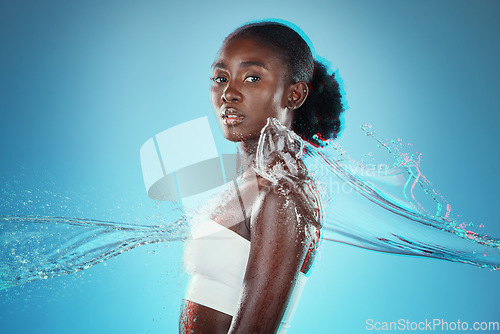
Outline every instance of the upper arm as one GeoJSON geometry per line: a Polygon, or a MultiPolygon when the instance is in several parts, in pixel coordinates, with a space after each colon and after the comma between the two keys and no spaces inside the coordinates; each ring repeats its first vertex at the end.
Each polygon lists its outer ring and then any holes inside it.
{"type": "Polygon", "coordinates": [[[299,273],[315,234],[316,225],[313,217],[302,204],[301,197],[293,192],[286,194],[273,187],[261,193],[252,211],[251,226],[251,246],[238,313],[234,316],[230,333],[241,331],[247,333],[274,333],[278,327],[285,311],[299,273]]]}

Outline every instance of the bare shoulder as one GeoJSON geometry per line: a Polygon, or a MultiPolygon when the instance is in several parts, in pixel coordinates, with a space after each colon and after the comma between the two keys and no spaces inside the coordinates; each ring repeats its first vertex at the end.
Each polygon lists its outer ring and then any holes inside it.
{"type": "Polygon", "coordinates": [[[320,206],[311,190],[310,186],[302,182],[281,182],[276,185],[262,178],[259,182],[261,191],[252,210],[251,229],[262,229],[268,231],[276,229],[289,233],[294,234],[299,230],[313,230],[320,227],[320,206]]]}
{"type": "Polygon", "coordinates": [[[314,183],[311,179],[307,178],[301,179],[283,179],[277,184],[273,184],[264,178],[259,177],[259,185],[260,193],[255,205],[259,209],[268,208],[274,208],[286,211],[289,213],[296,212],[300,214],[303,220],[320,227],[320,223],[322,208],[321,200],[314,183]]]}

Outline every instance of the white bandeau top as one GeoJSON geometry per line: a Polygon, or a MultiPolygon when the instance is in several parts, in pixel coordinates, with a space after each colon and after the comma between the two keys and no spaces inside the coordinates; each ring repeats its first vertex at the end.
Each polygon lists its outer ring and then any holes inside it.
{"type": "MultiPolygon", "coordinates": [[[[250,242],[235,232],[211,220],[207,220],[192,231],[192,238],[187,244],[184,256],[185,268],[190,277],[185,299],[203,305],[232,316],[236,314],[237,310],[250,250],[250,242]]],[[[284,333],[288,327],[289,321],[293,315],[303,287],[307,278],[304,274],[300,273],[293,295],[281,324],[279,332],[284,333]]]]}

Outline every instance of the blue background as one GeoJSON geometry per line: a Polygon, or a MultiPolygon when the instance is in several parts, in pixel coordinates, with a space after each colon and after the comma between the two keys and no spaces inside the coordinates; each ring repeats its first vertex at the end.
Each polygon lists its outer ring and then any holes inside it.
{"type": "MultiPolygon", "coordinates": [[[[401,138],[423,154],[422,171],[465,220],[485,223],[484,233],[500,236],[497,208],[499,183],[497,177],[500,74],[499,13],[500,3],[496,1],[247,1],[216,2],[200,1],[4,1],[0,1],[0,135],[2,183],[11,185],[1,195],[11,213],[54,214],[132,222],[159,221],[168,210],[168,205],[155,203],[146,197],[139,159],[139,147],[153,135],[176,124],[212,113],[209,91],[210,66],[223,38],[239,25],[254,19],[277,18],[295,23],[310,37],[317,54],[329,61],[342,77],[350,108],[345,115],[345,130],[340,141],[354,156],[367,150],[358,126],[368,122],[385,138],[401,138]],[[18,208],[15,198],[29,188],[37,197],[29,208],[18,208]]],[[[499,273],[444,261],[382,254],[333,243],[323,243],[323,252],[307,285],[290,333],[366,333],[365,321],[430,320],[436,318],[448,321],[500,321],[499,273]]],[[[176,243],[141,247],[77,274],[35,282],[0,292],[0,331],[4,333],[175,333],[185,279],[180,261],[182,243],[176,243]]],[[[233,148],[219,139],[221,151],[233,148]]]]}

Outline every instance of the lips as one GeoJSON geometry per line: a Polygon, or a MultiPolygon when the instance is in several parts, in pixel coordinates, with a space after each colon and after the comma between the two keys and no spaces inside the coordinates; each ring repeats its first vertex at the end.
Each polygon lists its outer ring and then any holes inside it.
{"type": "Polygon", "coordinates": [[[236,110],[231,108],[228,108],[223,110],[221,114],[222,120],[225,125],[229,125],[233,126],[238,124],[242,122],[243,121],[245,117],[236,110]]]}

